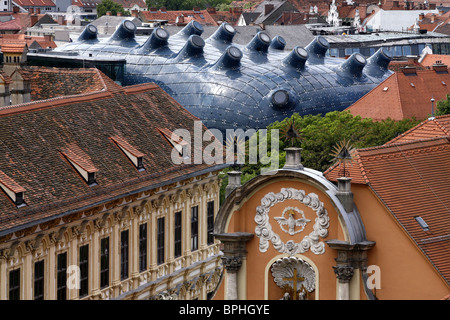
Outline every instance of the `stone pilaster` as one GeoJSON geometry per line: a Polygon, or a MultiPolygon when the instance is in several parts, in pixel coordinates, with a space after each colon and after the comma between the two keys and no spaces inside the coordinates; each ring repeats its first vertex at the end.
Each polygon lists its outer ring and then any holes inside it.
{"type": "Polygon", "coordinates": [[[255,236],[251,233],[239,232],[234,233],[214,234],[215,238],[219,240],[224,244],[222,262],[227,273],[226,276],[226,287],[225,300],[238,300],[238,290],[239,284],[237,275],[242,266],[242,262],[246,255],[246,243],[255,236]]]}

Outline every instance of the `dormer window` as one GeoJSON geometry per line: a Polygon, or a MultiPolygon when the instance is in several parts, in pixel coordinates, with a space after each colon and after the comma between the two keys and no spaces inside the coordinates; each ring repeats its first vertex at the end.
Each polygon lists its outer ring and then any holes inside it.
{"type": "Polygon", "coordinates": [[[163,129],[158,129],[166,139],[166,140],[170,142],[172,146],[176,149],[181,157],[185,158],[189,157],[190,154],[189,149],[189,143],[176,134],[165,128],[163,129]]]}
{"type": "Polygon", "coordinates": [[[96,180],[96,174],[98,170],[94,165],[90,157],[85,153],[76,145],[72,144],[70,147],[63,150],[61,152],[66,158],[73,167],[80,175],[86,182],[90,186],[97,185],[96,180]]]}
{"type": "Polygon", "coordinates": [[[17,207],[21,207],[26,205],[24,201],[24,195],[25,189],[4,173],[0,170],[0,187],[6,194],[14,203],[17,207]]]}
{"type": "Polygon", "coordinates": [[[145,170],[144,166],[143,165],[143,158],[144,154],[140,152],[126,141],[120,137],[116,136],[111,137],[111,138],[116,144],[120,149],[128,158],[134,165],[139,171],[141,171],[145,170]]]}

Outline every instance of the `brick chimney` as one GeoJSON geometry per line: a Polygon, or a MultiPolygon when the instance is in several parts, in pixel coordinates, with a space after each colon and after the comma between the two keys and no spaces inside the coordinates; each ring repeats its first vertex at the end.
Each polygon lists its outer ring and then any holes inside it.
{"type": "Polygon", "coordinates": [[[31,26],[34,26],[38,21],[38,16],[36,14],[32,14],[30,17],[31,26]]]}
{"type": "Polygon", "coordinates": [[[131,12],[131,16],[137,18],[138,18],[139,11],[137,10],[132,10],[131,12]]]}
{"type": "Polygon", "coordinates": [[[163,13],[167,13],[167,11],[166,7],[160,7],[160,12],[163,13]]]}
{"type": "Polygon", "coordinates": [[[274,5],[272,4],[266,4],[264,8],[264,15],[266,15],[270,13],[274,8],[274,5]]]}
{"type": "Polygon", "coordinates": [[[198,12],[200,12],[200,7],[193,7],[193,11],[197,13],[198,12]]]}
{"type": "Polygon", "coordinates": [[[13,13],[19,13],[20,10],[19,7],[15,6],[13,6],[13,13]]]}
{"type": "Polygon", "coordinates": [[[111,11],[107,11],[106,14],[106,16],[111,16],[112,15],[111,11]]]}
{"type": "Polygon", "coordinates": [[[35,8],[35,12],[36,14],[40,14],[41,13],[41,9],[39,8],[35,8]]]}
{"type": "Polygon", "coordinates": [[[436,14],[435,16],[434,12],[431,16],[430,21],[431,23],[435,23],[436,14]]]}
{"type": "Polygon", "coordinates": [[[425,13],[420,13],[419,16],[419,21],[422,21],[423,20],[425,15],[423,14],[425,13]]]}
{"type": "Polygon", "coordinates": [[[117,12],[117,16],[119,17],[124,15],[123,14],[122,12],[117,12]]]}
{"type": "MultiPolygon", "coordinates": [[[[208,13],[212,14],[216,14],[216,9],[213,7],[207,7],[206,9],[208,13]]],[[[230,13],[231,11],[232,7],[231,9],[230,7],[230,13]]]]}

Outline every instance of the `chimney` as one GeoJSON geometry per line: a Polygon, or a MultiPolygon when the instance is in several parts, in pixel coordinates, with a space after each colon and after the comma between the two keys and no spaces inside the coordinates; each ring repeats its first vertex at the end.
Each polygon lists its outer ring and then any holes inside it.
{"type": "Polygon", "coordinates": [[[111,16],[112,15],[111,11],[107,11],[106,14],[106,16],[111,16]]]}
{"type": "Polygon", "coordinates": [[[342,204],[346,212],[352,212],[354,208],[353,195],[352,191],[351,190],[351,181],[352,179],[348,177],[341,177],[337,179],[338,181],[338,190],[336,194],[336,195],[342,204]]]}
{"type": "Polygon", "coordinates": [[[157,8],[153,7],[151,7],[150,10],[151,13],[156,13],[157,12],[157,8]]]}
{"type": "Polygon", "coordinates": [[[435,23],[435,19],[436,15],[433,13],[431,16],[431,21],[429,22],[434,23],[435,23]]]}
{"type": "Polygon", "coordinates": [[[235,189],[241,186],[241,173],[242,172],[233,170],[228,173],[228,185],[226,186],[225,193],[225,197],[229,197],[227,196],[235,189]]]}
{"type": "Polygon", "coordinates": [[[139,11],[137,10],[131,10],[131,16],[137,18],[138,18],[139,11]]]}
{"type": "Polygon", "coordinates": [[[415,77],[416,73],[416,67],[414,66],[407,66],[402,68],[401,69],[402,73],[407,76],[414,75],[415,77]]]}
{"type": "Polygon", "coordinates": [[[19,7],[15,6],[13,6],[13,13],[19,13],[20,10],[19,7]]]}
{"type": "Polygon", "coordinates": [[[49,42],[52,41],[53,41],[52,36],[53,35],[48,34],[46,35],[44,35],[44,40],[49,42]]]}
{"type": "Polygon", "coordinates": [[[167,11],[166,7],[161,7],[160,10],[161,13],[167,13],[167,11]]]}
{"type": "Polygon", "coordinates": [[[440,63],[436,63],[432,65],[433,70],[437,73],[439,74],[448,73],[448,66],[444,64],[440,63]]]}
{"type": "Polygon", "coordinates": [[[200,7],[193,7],[194,14],[195,13],[199,13],[200,11],[200,7]]]}
{"type": "Polygon", "coordinates": [[[301,148],[294,147],[290,147],[284,149],[286,153],[286,161],[284,166],[283,169],[298,170],[303,170],[304,167],[301,163],[301,148]]]}
{"type": "Polygon", "coordinates": [[[38,16],[35,14],[31,15],[30,18],[31,26],[34,26],[38,21],[38,16]]]}
{"type": "Polygon", "coordinates": [[[266,15],[270,13],[274,8],[274,5],[272,4],[266,4],[264,8],[264,15],[266,15]]]}
{"type": "Polygon", "coordinates": [[[41,13],[40,10],[42,9],[38,8],[35,8],[35,12],[36,14],[40,14],[41,13]]]}
{"type": "MultiPolygon", "coordinates": [[[[207,10],[207,12],[211,14],[216,14],[216,9],[213,7],[209,7],[205,9],[207,10]]],[[[232,9],[233,8],[230,8],[230,13],[232,9]]]]}
{"type": "Polygon", "coordinates": [[[419,16],[419,21],[422,21],[424,18],[424,13],[420,13],[419,16]]]}
{"type": "Polygon", "coordinates": [[[117,12],[117,16],[119,17],[124,15],[123,14],[122,12],[117,12]]]}

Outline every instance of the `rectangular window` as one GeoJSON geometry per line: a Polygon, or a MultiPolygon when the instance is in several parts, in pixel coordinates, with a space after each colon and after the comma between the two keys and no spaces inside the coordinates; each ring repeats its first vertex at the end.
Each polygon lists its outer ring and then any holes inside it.
{"type": "Polygon", "coordinates": [[[34,300],[44,300],[44,260],[42,260],[34,263],[34,300]]]}
{"type": "Polygon", "coordinates": [[[129,275],[129,231],[127,230],[121,232],[121,280],[127,279],[129,275]]]}
{"type": "Polygon", "coordinates": [[[182,213],[180,210],[179,212],[175,212],[175,216],[174,217],[175,221],[174,224],[174,256],[177,257],[181,256],[182,252],[182,213]]]}
{"type": "Polygon", "coordinates": [[[196,206],[191,208],[191,251],[199,250],[198,249],[198,206],[196,206]]]}
{"type": "Polygon", "coordinates": [[[108,237],[101,239],[100,248],[100,287],[103,288],[109,286],[109,262],[110,258],[109,253],[110,252],[109,245],[109,237],[108,237]]]}
{"type": "Polygon", "coordinates": [[[66,252],[57,255],[57,300],[66,300],[67,298],[67,290],[66,286],[67,278],[67,254],[66,252]]]}
{"type": "Polygon", "coordinates": [[[157,219],[157,263],[160,264],[164,263],[164,236],[165,238],[164,230],[165,220],[164,222],[164,217],[157,219]]]}
{"type": "Polygon", "coordinates": [[[20,268],[14,270],[9,271],[9,300],[20,300],[20,268]]]}
{"type": "Polygon", "coordinates": [[[211,201],[207,203],[207,244],[209,245],[214,243],[214,238],[213,234],[214,230],[214,201],[211,201]]]}
{"type": "Polygon", "coordinates": [[[88,284],[89,272],[89,245],[84,245],[79,248],[79,258],[80,278],[80,282],[79,297],[87,296],[89,288],[88,284]]]}
{"type": "Polygon", "coordinates": [[[139,225],[139,271],[142,272],[146,270],[147,268],[147,223],[146,223],[139,225]]]}

